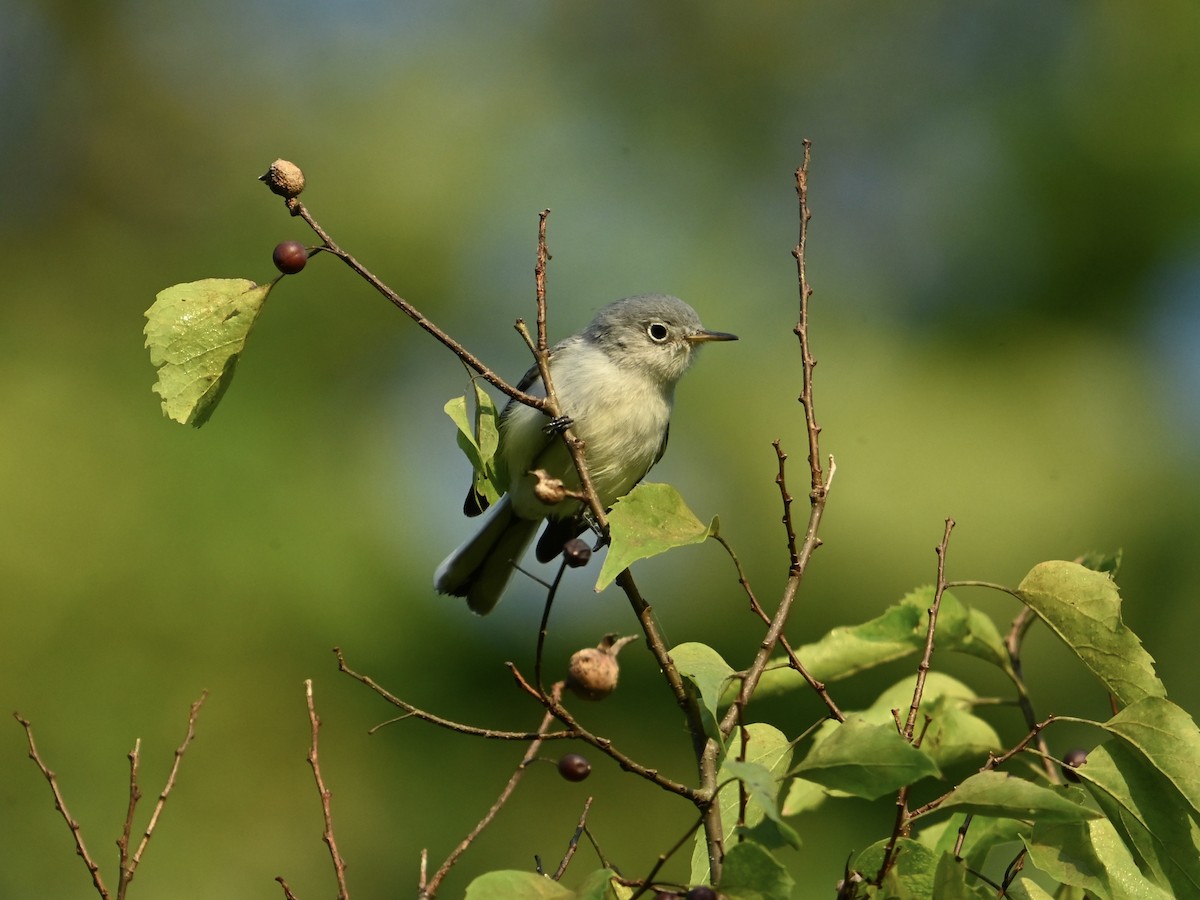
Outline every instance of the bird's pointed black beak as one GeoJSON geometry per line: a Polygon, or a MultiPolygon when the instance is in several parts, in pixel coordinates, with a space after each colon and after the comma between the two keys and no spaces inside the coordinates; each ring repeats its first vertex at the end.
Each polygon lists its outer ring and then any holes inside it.
{"type": "Polygon", "coordinates": [[[736,335],[728,333],[704,330],[701,330],[688,335],[686,339],[691,343],[695,344],[707,342],[726,341],[734,341],[739,339],[736,335]]]}

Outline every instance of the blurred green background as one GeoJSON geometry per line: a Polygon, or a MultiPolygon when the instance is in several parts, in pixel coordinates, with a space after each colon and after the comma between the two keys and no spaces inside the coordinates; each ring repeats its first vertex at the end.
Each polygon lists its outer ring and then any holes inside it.
{"type": "MultiPolygon", "coordinates": [[[[948,574],[1015,584],[1036,561],[1124,547],[1124,610],[1179,704],[1200,711],[1195,653],[1200,424],[1200,19],[1193,3],[783,4],[249,2],[5,2],[0,42],[0,238],[5,284],[0,316],[0,697],[28,718],[111,887],[127,788],[127,753],[140,736],[146,815],[184,732],[188,703],[209,689],[196,737],[130,896],[184,898],[281,896],[271,878],[283,874],[301,899],[333,893],[307,751],[302,679],[315,678],[324,764],[353,897],[402,896],[414,888],[421,847],[436,864],[483,814],[523,751],[406,722],[366,735],[393,711],[336,670],[331,647],[407,699],[446,716],[500,728],[534,728],[541,713],[514,690],[502,662],[531,668],[539,591],[519,585],[487,620],[431,592],[431,570],[471,527],[457,513],[468,473],[440,407],[466,385],[460,365],[330,257],[275,290],[223,406],[200,432],[162,419],[141,332],[143,312],[163,286],[214,275],[269,280],[274,243],[311,237],[254,178],[280,155],[305,167],[309,208],[347,249],[502,372],[519,374],[528,359],[510,323],[532,313],[536,212],[550,207],[552,332],[577,330],[604,301],[651,289],[677,293],[740,343],[712,348],[680,388],[670,450],[654,477],[675,484],[702,518],[718,513],[761,598],[774,598],[787,575],[771,439],[783,438],[795,492],[805,484],[796,321],[794,171],[805,136],[813,141],[809,260],[819,421],[839,465],[822,536],[789,636],[800,644],[836,624],[863,620],[932,576],[944,517],[956,517],[948,574]]],[[[593,834],[627,874],[642,874],[691,822],[681,805],[597,758],[592,780],[571,786],[541,765],[444,886],[455,897],[479,871],[558,861],[589,793],[593,834]]],[[[0,730],[0,794],[8,836],[0,849],[0,897],[95,896],[15,722],[0,730]]],[[[673,641],[706,640],[742,667],[760,638],[723,553],[712,543],[640,565],[636,574],[673,641]]],[[[682,722],[643,649],[625,650],[622,691],[580,714],[634,756],[680,778],[692,777],[682,722]]],[[[892,814],[886,802],[800,818],[804,849],[786,854],[802,897],[830,897],[846,856],[889,832],[892,814]]],[[[620,593],[591,594],[594,567],[569,578],[552,625],[550,670],[605,632],[637,630],[620,593]]],[[[1035,629],[1025,663],[1038,711],[1105,717],[1107,700],[1051,638],[1035,629]]],[[[806,696],[761,709],[796,735],[821,714],[806,696]]],[[[843,707],[864,706],[908,665],[836,688],[843,707]]],[[[960,592],[1007,624],[1017,611],[1006,597],[960,592]]],[[[970,663],[934,659],[989,691],[1003,686],[970,663]]],[[[1022,729],[1015,712],[990,717],[1014,741],[1022,729]]],[[[573,863],[576,878],[597,864],[586,848],[573,863]]]]}

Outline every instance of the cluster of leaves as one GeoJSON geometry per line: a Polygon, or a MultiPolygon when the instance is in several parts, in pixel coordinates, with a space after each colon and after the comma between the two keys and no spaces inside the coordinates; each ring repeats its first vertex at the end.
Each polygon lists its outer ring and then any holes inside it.
{"type": "MultiPolygon", "coordinates": [[[[840,627],[766,668],[752,696],[784,695],[841,680],[903,658],[919,659],[918,674],[886,688],[868,708],[834,715],[795,738],[742,712],[737,728],[728,729],[728,711],[747,672],[733,668],[710,646],[692,642],[670,648],[669,655],[697,711],[694,739],[716,747],[716,780],[712,795],[693,800],[702,812],[716,808],[725,850],[715,887],[726,900],[787,900],[795,886],[782,855],[801,844],[801,834],[788,820],[847,798],[875,799],[897,794],[896,828],[850,858],[838,897],[954,898],[1025,897],[1149,898],[1200,895],[1200,780],[1193,766],[1200,757],[1200,731],[1187,713],[1170,701],[1141,642],[1122,622],[1113,558],[1039,564],[1009,593],[1023,604],[1021,617],[1042,622],[1071,650],[1113,700],[1114,715],[1104,722],[1061,716],[1035,721],[1018,665],[1021,631],[1004,636],[990,617],[945,591],[946,583],[914,591],[868,623],[840,627]],[[1006,741],[975,711],[982,699],[965,682],[928,668],[934,643],[939,653],[962,653],[992,666],[1009,680],[1027,718],[1028,734],[1006,741]],[[1040,734],[1059,720],[1094,726],[1099,741],[1068,774],[1046,756],[1040,734]],[[963,779],[945,774],[966,766],[977,770],[963,779]],[[915,734],[912,725],[919,709],[924,724],[915,734]]],[[[227,387],[250,330],[272,286],[235,279],[210,279],[165,289],[147,312],[146,335],[166,416],[196,426],[207,421],[227,387]]],[[[613,507],[609,519],[609,549],[595,587],[602,590],[637,560],[718,536],[718,520],[702,523],[669,485],[641,484],[613,507]]],[[[508,480],[497,457],[499,412],[476,379],[471,403],[463,396],[446,403],[461,448],[474,467],[476,492],[494,502],[508,480]]],[[[470,884],[468,898],[632,898],[645,892],[607,867],[588,875],[574,891],[537,873],[509,871],[487,873],[470,884]]],[[[698,821],[688,883],[704,886],[713,874],[711,825],[701,832],[698,821]]],[[[686,888],[657,885],[661,896],[682,896],[686,888]]]]}
{"type": "MultiPolygon", "coordinates": [[[[1109,576],[1075,563],[1055,561],[1037,565],[1013,592],[1053,629],[1123,707],[1107,721],[1069,720],[1093,725],[1102,739],[1070,773],[1076,784],[1051,779],[1040,765],[1028,765],[1010,773],[995,769],[1005,745],[990,724],[972,712],[979,697],[962,681],[933,671],[926,680],[920,706],[929,721],[919,745],[904,740],[895,715],[913,700],[911,677],[885,690],[869,708],[847,714],[844,722],[826,721],[811,734],[793,740],[769,723],[755,722],[740,728],[724,748],[719,778],[721,819],[731,842],[718,888],[722,897],[786,900],[795,886],[778,854],[802,840],[786,819],[849,796],[872,800],[917,784],[932,784],[935,796],[911,812],[897,841],[883,836],[850,859],[841,897],[994,898],[1001,883],[1010,897],[1168,898],[1200,895],[1200,779],[1194,767],[1200,756],[1200,731],[1185,711],[1169,701],[1139,640],[1121,622],[1118,590],[1109,576]],[[949,786],[941,774],[951,767],[982,760],[981,771],[949,786]],[[1043,877],[1019,874],[1008,864],[1024,854],[1043,877]],[[888,853],[897,856],[879,884],[872,884],[888,853]]],[[[921,651],[932,588],[913,592],[870,623],[835,630],[798,652],[831,682],[921,651]]],[[[626,899],[634,894],[609,870],[592,873],[575,892],[528,872],[496,872],[477,878],[468,897],[626,899]]],[[[945,594],[937,634],[940,648],[982,658],[1015,679],[1009,656],[991,619],[945,594]]],[[[713,728],[739,674],[706,644],[688,643],[673,647],[671,656],[694,687],[713,728]]],[[[710,867],[702,836],[696,837],[690,881],[704,884],[710,867]]],[[[783,663],[764,691],[775,693],[798,688],[783,663]]]]}
{"type": "MultiPolygon", "coordinates": [[[[726,898],[790,898],[794,882],[777,854],[802,842],[787,819],[845,797],[873,800],[917,785],[932,785],[933,797],[904,817],[895,836],[883,836],[850,859],[842,897],[993,897],[1001,885],[1010,897],[1049,897],[1040,883],[1010,864],[1027,854],[1031,865],[1059,886],[1099,898],[1186,896],[1200,894],[1200,783],[1189,762],[1200,759],[1200,732],[1188,714],[1170,701],[1139,638],[1122,622],[1115,572],[1120,559],[1095,556],[1079,562],[1050,561],[1036,566],[1010,593],[1056,634],[1106,690],[1120,710],[1106,722],[1056,716],[1051,719],[1093,725],[1104,738],[1064,780],[1056,763],[997,769],[1023,749],[1050,722],[1030,723],[1033,732],[1010,752],[992,725],[974,712],[981,699],[966,683],[940,672],[929,672],[916,698],[912,676],[885,689],[872,705],[792,739],[769,723],[753,722],[736,730],[726,746],[718,725],[741,677],[713,648],[697,642],[674,646],[669,654],[699,700],[706,736],[722,744],[719,805],[724,833],[730,842],[718,888],[726,898]],[[917,740],[905,739],[899,714],[918,703],[926,724],[917,740]],[[974,763],[979,772],[949,785],[943,772],[974,763]]],[[[887,663],[922,654],[936,592],[932,586],[915,590],[869,622],[835,628],[819,640],[794,650],[811,677],[833,683],[887,663]]],[[[716,535],[717,519],[706,527],[667,484],[639,484],[610,514],[611,546],[596,588],[601,589],[631,562],[716,535]]],[[[944,591],[938,601],[935,638],[938,651],[966,654],[1000,670],[1020,695],[1025,691],[1010,648],[992,618],[944,591]]],[[[595,872],[576,893],[530,873],[491,873],[474,883],[479,897],[632,897],[614,873],[595,872]]],[[[479,398],[473,423],[463,396],[447,405],[480,483],[486,484],[496,437],[495,407],[479,398]]],[[[801,675],[782,658],[761,678],[754,696],[761,698],[809,689],[801,675]]],[[[704,834],[696,834],[689,881],[705,884],[710,868],[704,834]]]]}

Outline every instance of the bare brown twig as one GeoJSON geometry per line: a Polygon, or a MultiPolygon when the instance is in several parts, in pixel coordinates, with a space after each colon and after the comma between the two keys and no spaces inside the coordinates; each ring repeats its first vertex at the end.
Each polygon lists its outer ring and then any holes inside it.
{"type": "Polygon", "coordinates": [[[545,403],[543,399],[518,390],[496,374],[478,358],[429,319],[414,306],[375,275],[349,253],[341,248],[317,221],[304,204],[294,197],[286,201],[291,214],[301,217],[322,241],[324,249],[340,259],[395,306],[416,322],[416,324],[456,354],[463,362],[496,388],[513,398],[537,409],[545,409],[545,403]]]}
{"type": "MultiPolygon", "coordinates": [[[[132,837],[135,809],[142,795],[138,780],[141,741],[137,739],[130,753],[130,780],[129,801],[121,835],[117,841],[119,852],[118,900],[123,899],[152,836],[169,795],[174,787],[182,759],[195,735],[195,727],[199,712],[207,696],[206,690],[190,707],[185,737],[175,752],[173,765],[136,850],[130,855],[129,848],[132,837]]],[[[66,822],[73,835],[77,854],[83,859],[98,893],[107,900],[110,895],[102,880],[99,868],[86,849],[78,822],[70,815],[54,774],[44,763],[35,745],[31,723],[17,713],[13,715],[25,730],[30,756],[50,785],[55,801],[55,806],[66,822]]]]}
{"type": "Polygon", "coordinates": [[[594,799],[589,796],[586,800],[575,831],[569,842],[568,847],[553,877],[555,881],[561,880],[577,849],[580,838],[587,832],[586,822],[588,813],[594,799]]]}
{"type": "Polygon", "coordinates": [[[348,900],[349,895],[346,882],[345,863],[337,845],[333,826],[331,804],[331,792],[326,786],[321,772],[319,760],[319,737],[320,721],[315,708],[312,679],[305,679],[305,694],[311,732],[311,742],[307,759],[311,767],[321,802],[324,828],[323,839],[328,848],[334,869],[338,891],[338,900],[348,900]]]}
{"type": "MultiPolygon", "coordinates": [[[[361,674],[349,667],[340,648],[336,647],[332,649],[337,658],[339,670],[372,690],[389,703],[403,710],[406,714],[400,718],[415,718],[455,732],[495,740],[522,741],[573,738],[574,734],[567,732],[540,733],[536,732],[520,732],[482,728],[448,720],[426,711],[392,694],[367,675],[361,674]]],[[[382,726],[377,726],[370,730],[373,732],[382,726]]],[[[400,720],[394,719],[385,724],[400,720]]]]}
{"type": "Polygon", "coordinates": [[[14,717],[25,730],[30,757],[42,773],[50,787],[54,798],[56,810],[60,813],[71,832],[76,848],[77,855],[81,857],[90,874],[96,890],[104,900],[109,900],[110,895],[103,882],[98,866],[87,851],[78,822],[71,816],[57,782],[55,774],[44,763],[38,751],[34,740],[31,722],[15,712],[14,717]]]}
{"type": "Polygon", "coordinates": [[[937,577],[934,600],[928,611],[927,631],[923,655],[918,667],[917,677],[912,700],[902,733],[907,741],[912,743],[915,724],[928,672],[931,666],[937,620],[946,586],[945,573],[945,558],[949,539],[956,522],[948,517],[945,521],[944,536],[936,549],[937,559],[937,577]]]}
{"type": "MultiPolygon", "coordinates": [[[[808,303],[812,290],[807,279],[805,256],[808,223],[811,215],[808,205],[807,180],[812,144],[805,139],[803,163],[796,171],[796,186],[800,215],[800,235],[792,256],[796,259],[800,299],[799,317],[794,330],[800,344],[802,363],[802,391],[798,399],[804,410],[808,441],[811,478],[810,513],[803,539],[790,561],[789,577],[779,604],[753,662],[745,673],[736,699],[720,722],[720,733],[727,737],[735,726],[741,710],[747,705],[781,638],[809,560],[821,543],[818,532],[827,497],[836,469],[834,459],[830,456],[828,476],[823,473],[820,461],[819,437],[821,429],[816,420],[813,396],[813,372],[816,362],[811,353],[808,331],[809,320],[808,303]]],[[[819,683],[809,677],[809,683],[815,687],[819,683]]],[[[827,701],[831,714],[836,708],[827,701]]],[[[790,518],[790,507],[786,507],[786,516],[790,518]]]]}
{"type": "MultiPolygon", "coordinates": [[[[542,744],[541,734],[547,730],[553,721],[553,715],[547,711],[535,737],[515,770],[498,797],[481,820],[463,840],[454,848],[428,882],[421,881],[418,895],[421,900],[434,897],[441,883],[462,854],[466,852],[477,837],[492,821],[512,795],[522,778],[527,767],[536,760],[542,744]]],[[[564,686],[563,682],[557,682],[550,690],[548,698],[556,702],[560,698],[564,686]]]]}

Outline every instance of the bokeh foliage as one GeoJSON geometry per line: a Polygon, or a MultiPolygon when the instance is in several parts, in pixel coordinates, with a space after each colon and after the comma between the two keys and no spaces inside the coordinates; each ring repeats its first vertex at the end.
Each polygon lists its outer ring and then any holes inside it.
{"type": "MultiPolygon", "coordinates": [[[[1124,546],[1123,609],[1177,703],[1200,709],[1191,660],[1197,631],[1200,409],[1200,26],[1191,3],[880,7],[863,3],[754,4],[350,3],[85,4],[15,0],[0,32],[0,221],[6,280],[0,313],[1,705],[28,716],[95,853],[111,864],[125,801],[126,753],[141,736],[144,785],[164,777],[196,695],[211,690],[177,788],[133,888],[134,896],[263,897],[278,873],[309,897],[331,884],[308,770],[302,678],[313,677],[325,729],[322,753],[354,892],[367,897],[414,883],[419,848],[439,859],[480,817],[521,752],[403,725],[364,735],[387,711],[334,671],[331,646],[421,706],[486,725],[532,728],[540,717],[500,676],[504,659],[530,660],[538,592],[517,591],[486,621],[431,593],[430,572],[467,529],[457,512],[468,474],[441,406],[466,388],[461,367],[332,260],[319,258],[275,292],[220,411],[200,433],[162,420],[142,342],[142,312],[163,286],[213,276],[269,280],[274,243],[308,236],[254,178],[278,155],[299,161],[310,179],[305,199],[342,244],[504,373],[523,372],[528,359],[510,321],[530,317],[536,211],[550,206],[552,332],[574,331],[605,301],[644,290],[670,290],[742,342],[706,356],[681,387],[670,449],[654,478],[673,482],[702,520],[717,514],[762,597],[783,583],[786,564],[769,440],[782,437],[803,484],[792,244],[797,226],[790,178],[804,136],[814,140],[811,244],[818,414],[839,469],[793,643],[872,616],[931,576],[943,517],[957,518],[950,574],[1013,583],[1038,560],[1124,546]]],[[[87,897],[92,891],[13,722],[0,746],[0,789],[11,834],[0,853],[0,896],[87,897]]],[[[647,562],[638,573],[674,641],[706,640],[740,666],[759,637],[723,553],[712,543],[647,562]]],[[[544,767],[465,862],[452,897],[471,873],[560,854],[586,793],[544,767]]],[[[627,650],[620,692],[593,711],[595,729],[686,778],[689,752],[650,660],[627,650]]],[[[600,763],[585,790],[598,796],[590,821],[610,855],[644,871],[660,847],[639,831],[649,822],[670,840],[687,825],[687,812],[600,763]]],[[[814,830],[798,819],[797,896],[828,897],[844,858],[890,828],[886,803],[814,830]]],[[[591,594],[594,570],[570,579],[553,641],[562,656],[630,623],[618,593],[591,594]]],[[[1041,712],[1106,713],[1049,635],[1032,635],[1025,670],[1041,712]]],[[[864,705],[902,669],[870,687],[847,686],[844,706],[864,705]]],[[[772,708],[801,729],[819,708],[772,708]]]]}

